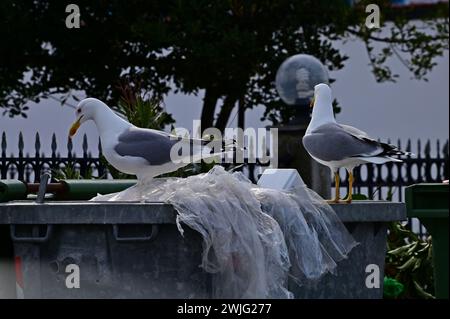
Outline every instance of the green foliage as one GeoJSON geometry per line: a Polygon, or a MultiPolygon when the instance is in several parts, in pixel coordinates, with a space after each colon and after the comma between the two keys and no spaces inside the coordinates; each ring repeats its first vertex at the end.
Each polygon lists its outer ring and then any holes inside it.
{"type": "Polygon", "coordinates": [[[56,180],[78,179],[91,179],[95,178],[92,174],[92,167],[87,170],[86,176],[82,176],[79,169],[76,169],[74,165],[68,165],[63,168],[55,169],[52,170],[52,177],[56,180]]]}
{"type": "MultiPolygon", "coordinates": [[[[368,197],[366,195],[362,194],[353,194],[352,196],[352,200],[358,201],[359,200],[368,200],[368,197]]],[[[344,198],[348,196],[348,194],[344,197],[344,198]]]]}
{"type": "Polygon", "coordinates": [[[289,56],[299,53],[312,54],[324,63],[330,71],[343,68],[348,57],[335,46],[336,41],[355,38],[365,42],[373,72],[378,81],[396,80],[388,66],[391,58],[399,58],[417,79],[422,79],[436,64],[435,59],[448,49],[448,3],[443,4],[415,20],[410,20],[411,12],[392,9],[387,0],[365,0],[352,7],[347,0],[259,1],[228,0],[220,1],[203,0],[181,1],[176,0],[160,1],[128,0],[95,1],[83,0],[76,1],[81,11],[81,29],[69,29],[65,27],[65,2],[56,0],[29,1],[25,0],[5,0],[0,2],[0,36],[5,44],[0,47],[0,104],[9,116],[26,115],[27,102],[55,95],[65,100],[76,90],[109,102],[117,102],[120,93],[114,88],[124,76],[140,76],[142,89],[153,92],[155,97],[160,98],[169,92],[172,85],[180,92],[196,94],[201,90],[205,92],[201,120],[204,127],[214,126],[224,128],[237,101],[242,99],[245,109],[261,104],[267,107],[264,117],[282,123],[289,121],[291,108],[280,102],[273,83],[278,66],[289,56]],[[366,3],[377,3],[381,8],[383,32],[364,27],[367,14],[364,10],[366,3]],[[375,52],[375,43],[381,44],[380,52],[375,52]]]}
{"type": "Polygon", "coordinates": [[[164,129],[166,125],[174,124],[176,122],[171,115],[165,112],[162,106],[161,107],[162,102],[160,98],[145,93],[141,93],[141,87],[130,84],[125,84],[118,87],[121,93],[120,100],[116,109],[119,112],[127,118],[129,122],[139,127],[160,130],[164,129]]]}
{"type": "Polygon", "coordinates": [[[434,6],[432,10],[424,8],[419,12],[417,7],[413,7],[401,9],[390,6],[387,0],[366,0],[359,3],[361,8],[370,3],[376,3],[380,5],[384,29],[375,28],[369,29],[361,25],[349,27],[348,32],[360,38],[365,43],[373,74],[378,82],[388,81],[395,82],[399,75],[392,72],[387,63],[391,58],[397,58],[415,79],[427,81],[426,74],[436,66],[435,57],[443,55],[449,47],[449,34],[448,3],[442,3],[434,6]],[[375,44],[382,44],[381,49],[375,50],[375,44]]]}
{"type": "MultiPolygon", "coordinates": [[[[391,222],[388,227],[387,250],[385,261],[384,298],[391,299],[433,299],[434,288],[433,275],[432,248],[432,244],[431,237],[424,240],[399,222],[391,222]]],[[[357,200],[369,199],[366,195],[360,194],[354,194],[352,199],[357,200]]],[[[390,187],[387,194],[386,201],[392,201],[393,195],[392,187],[390,187]]],[[[378,188],[372,196],[373,197],[382,188],[378,188]]]]}
{"type": "Polygon", "coordinates": [[[403,285],[404,289],[403,293],[395,294],[390,293],[392,287],[388,287],[385,291],[386,298],[410,298],[433,299],[434,286],[433,279],[432,246],[431,237],[424,241],[411,231],[407,229],[399,222],[394,222],[390,224],[388,237],[385,270],[385,275],[389,278],[395,280],[403,285]]]}
{"type": "Polygon", "coordinates": [[[404,293],[404,285],[392,278],[386,277],[384,277],[384,283],[383,287],[384,287],[383,291],[383,295],[385,299],[395,299],[397,298],[404,293]]]}

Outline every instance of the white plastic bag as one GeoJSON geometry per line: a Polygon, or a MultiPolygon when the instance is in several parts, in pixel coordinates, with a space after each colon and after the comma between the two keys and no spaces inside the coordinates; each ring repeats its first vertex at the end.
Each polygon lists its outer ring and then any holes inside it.
{"type": "Polygon", "coordinates": [[[305,187],[286,192],[262,188],[253,184],[241,173],[229,173],[219,166],[215,166],[209,173],[183,178],[164,178],[138,182],[135,186],[118,193],[96,196],[93,201],[162,201],[172,204],[178,213],[177,222],[179,230],[183,234],[182,223],[199,232],[203,239],[203,256],[201,265],[205,271],[213,274],[213,298],[293,298],[287,284],[290,275],[299,285],[311,280],[316,280],[327,272],[334,270],[338,261],[344,258],[356,244],[334,212],[319,196],[305,187]]]}

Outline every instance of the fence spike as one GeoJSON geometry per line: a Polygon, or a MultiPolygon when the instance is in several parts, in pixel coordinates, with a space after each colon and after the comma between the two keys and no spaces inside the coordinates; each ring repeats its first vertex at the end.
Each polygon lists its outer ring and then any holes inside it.
{"type": "Polygon", "coordinates": [[[440,151],[440,141],[441,140],[437,139],[436,144],[436,153],[437,159],[440,159],[441,156],[440,151]]]}
{"type": "Polygon", "coordinates": [[[101,139],[99,136],[98,143],[98,145],[99,159],[102,155],[102,148],[101,139]]]}
{"type": "Polygon", "coordinates": [[[52,136],[51,149],[52,153],[52,157],[56,157],[57,146],[56,137],[55,133],[54,132],[52,136]]]}
{"type": "Polygon", "coordinates": [[[443,147],[442,151],[444,158],[448,158],[449,156],[449,140],[447,140],[443,147]]]}
{"type": "Polygon", "coordinates": [[[411,152],[411,140],[409,139],[408,138],[407,143],[406,150],[407,152],[411,152]]]}
{"type": "Polygon", "coordinates": [[[35,139],[35,151],[36,157],[39,157],[40,147],[41,149],[40,137],[38,132],[36,132],[35,139]]]}
{"type": "Polygon", "coordinates": [[[23,135],[21,131],[19,133],[18,147],[19,151],[19,157],[23,157],[23,152],[24,146],[23,135]]]}
{"type": "Polygon", "coordinates": [[[82,145],[83,153],[83,157],[87,157],[88,147],[87,135],[85,134],[84,133],[82,145]]]}
{"type": "Polygon", "coordinates": [[[431,149],[431,143],[429,139],[428,139],[425,145],[424,152],[425,157],[428,158],[430,157],[431,149]]]}
{"type": "Polygon", "coordinates": [[[2,153],[2,157],[6,157],[6,149],[7,147],[6,134],[4,130],[2,134],[1,148],[2,152],[0,153],[2,153]]]}
{"type": "Polygon", "coordinates": [[[397,146],[400,150],[401,148],[401,142],[400,137],[397,141],[397,146]]]}
{"type": "Polygon", "coordinates": [[[420,139],[418,140],[417,141],[417,157],[420,158],[421,158],[421,143],[420,139]]]}
{"type": "Polygon", "coordinates": [[[68,156],[68,157],[72,157],[73,143],[71,138],[68,138],[67,144],[68,156]]]}

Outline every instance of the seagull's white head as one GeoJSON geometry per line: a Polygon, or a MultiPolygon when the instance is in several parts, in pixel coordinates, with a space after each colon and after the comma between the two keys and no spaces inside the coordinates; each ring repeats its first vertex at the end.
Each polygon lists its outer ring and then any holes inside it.
{"type": "Polygon", "coordinates": [[[104,110],[108,110],[109,108],[106,104],[99,100],[95,98],[86,98],[79,102],[78,106],[76,108],[76,115],[77,119],[72,125],[69,132],[69,137],[73,137],[81,125],[83,123],[89,120],[95,120],[99,111],[104,110]]]}
{"type": "Polygon", "coordinates": [[[314,86],[314,97],[311,103],[312,111],[312,118],[307,131],[308,132],[326,123],[336,122],[334,117],[332,103],[332,96],[330,87],[326,83],[322,83],[314,86]]]}
{"type": "Polygon", "coordinates": [[[326,104],[331,104],[332,102],[332,96],[330,87],[327,84],[323,83],[319,83],[321,84],[317,84],[314,88],[314,96],[312,106],[313,108],[317,102],[321,101],[319,102],[326,104]]]}

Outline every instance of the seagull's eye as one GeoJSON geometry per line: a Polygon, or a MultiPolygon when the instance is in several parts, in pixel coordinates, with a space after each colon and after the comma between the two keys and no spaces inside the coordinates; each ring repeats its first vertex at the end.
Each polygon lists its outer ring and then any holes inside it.
{"type": "Polygon", "coordinates": [[[78,109],[77,112],[79,115],[81,113],[81,109],[78,109]]]}

